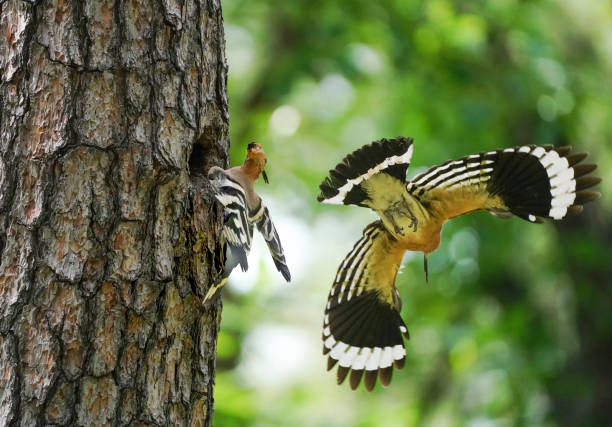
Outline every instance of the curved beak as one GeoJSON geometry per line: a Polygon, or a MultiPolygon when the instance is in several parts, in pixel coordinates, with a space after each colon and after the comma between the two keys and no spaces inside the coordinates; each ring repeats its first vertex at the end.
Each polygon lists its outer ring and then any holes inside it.
{"type": "Polygon", "coordinates": [[[265,183],[268,184],[269,184],[269,181],[266,173],[265,170],[262,170],[262,175],[265,183]]]}

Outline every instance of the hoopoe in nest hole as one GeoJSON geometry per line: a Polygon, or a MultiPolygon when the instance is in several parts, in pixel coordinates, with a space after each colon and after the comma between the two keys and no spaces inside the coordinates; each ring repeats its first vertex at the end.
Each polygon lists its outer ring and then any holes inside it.
{"type": "Polygon", "coordinates": [[[211,167],[208,172],[208,178],[213,186],[216,200],[224,206],[224,223],[221,236],[226,245],[224,269],[220,278],[208,291],[203,302],[208,301],[226,283],[231,272],[239,264],[244,272],[248,269],[248,262],[247,257],[250,250],[255,225],[264,238],[277,269],[288,283],[291,278],[280,240],[267,208],[254,190],[254,184],[261,174],[266,184],[269,180],[264,169],[267,163],[267,158],[260,144],[253,142],[248,144],[246,158],[243,164],[226,170],[216,166],[211,167]]]}

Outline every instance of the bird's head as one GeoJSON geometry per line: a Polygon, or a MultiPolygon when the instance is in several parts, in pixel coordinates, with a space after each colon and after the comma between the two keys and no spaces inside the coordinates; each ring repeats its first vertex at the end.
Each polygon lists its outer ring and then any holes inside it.
{"type": "Polygon", "coordinates": [[[266,165],[267,161],[266,155],[262,148],[260,144],[256,142],[250,142],[247,147],[247,156],[244,164],[251,163],[255,165],[257,176],[261,173],[263,177],[265,183],[269,183],[267,175],[264,169],[266,165]]]}

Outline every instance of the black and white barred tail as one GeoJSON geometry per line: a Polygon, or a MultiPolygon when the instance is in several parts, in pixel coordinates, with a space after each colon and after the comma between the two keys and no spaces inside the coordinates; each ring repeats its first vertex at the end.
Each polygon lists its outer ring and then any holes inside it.
{"type": "Polygon", "coordinates": [[[492,214],[503,217],[513,214],[530,222],[540,222],[542,218],[561,219],[568,215],[578,213],[582,210],[582,204],[601,197],[599,193],[587,189],[599,183],[601,178],[587,175],[597,168],[595,164],[585,164],[580,162],[588,155],[584,153],[572,153],[570,146],[560,147],[529,145],[475,154],[434,167],[416,177],[407,184],[407,191],[422,201],[428,198],[427,193],[449,193],[462,188],[481,186],[492,199],[499,195],[506,209],[489,209],[492,214]]]}
{"type": "Polygon", "coordinates": [[[413,149],[412,138],[397,137],[393,139],[380,139],[362,147],[345,157],[334,169],[330,170],[329,175],[320,186],[321,192],[317,200],[323,203],[334,204],[352,204],[362,206],[367,195],[360,184],[377,173],[386,173],[404,182],[406,178],[406,171],[410,163],[413,149]]]}
{"type": "Polygon", "coordinates": [[[401,369],[404,365],[406,354],[402,337],[409,338],[408,330],[400,316],[398,308],[401,304],[393,283],[386,283],[379,279],[377,272],[390,267],[372,260],[372,256],[385,244],[384,239],[392,238],[379,220],[365,228],[362,236],[347,255],[339,268],[333,285],[329,295],[324,317],[323,334],[323,355],[328,354],[328,371],[338,364],[337,377],[338,384],[342,383],[350,373],[350,387],[356,389],[364,376],[364,384],[368,392],[372,390],[378,377],[383,386],[387,386],[391,380],[393,368],[401,369]],[[393,297],[389,299],[382,298],[381,288],[393,289],[393,297]]]}

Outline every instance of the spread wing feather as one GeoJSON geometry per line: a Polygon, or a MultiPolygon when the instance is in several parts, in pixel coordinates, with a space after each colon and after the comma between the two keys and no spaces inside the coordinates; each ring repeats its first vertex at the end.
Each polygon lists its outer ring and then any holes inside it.
{"type": "MultiPolygon", "coordinates": [[[[412,152],[412,140],[405,138],[378,141],[363,147],[350,154],[330,172],[330,176],[320,185],[321,194],[317,199],[324,203],[349,204],[367,206],[395,202],[398,183],[402,182],[399,195],[406,189],[437,220],[445,220],[476,210],[483,209],[502,217],[516,216],[532,222],[539,222],[541,218],[561,219],[582,209],[582,204],[600,196],[598,192],[587,190],[602,180],[589,174],[597,166],[581,163],[587,154],[572,153],[570,147],[536,146],[532,145],[479,153],[433,167],[404,185],[403,180],[412,152]]],[[[328,371],[338,364],[337,379],[340,385],[348,376],[351,388],[357,388],[363,377],[367,391],[372,390],[378,377],[385,387],[391,379],[393,367],[401,369],[405,361],[405,350],[402,336],[409,338],[407,329],[400,316],[401,301],[394,283],[405,249],[386,228],[381,220],[368,225],[359,239],[340,265],[328,297],[323,326],[323,354],[328,354],[328,371]]]]}
{"type": "Polygon", "coordinates": [[[210,176],[215,192],[215,197],[224,207],[224,223],[222,231],[222,237],[227,243],[228,250],[226,256],[226,262],[224,268],[224,277],[227,277],[238,264],[244,272],[248,269],[248,262],[247,257],[251,247],[253,231],[253,225],[249,220],[246,197],[244,189],[234,180],[221,170],[210,176]]]}
{"type": "Polygon", "coordinates": [[[401,303],[394,283],[404,250],[398,248],[394,239],[379,220],[365,227],[362,236],[347,255],[339,268],[329,296],[324,318],[323,335],[323,352],[328,355],[328,369],[333,368],[338,362],[338,384],[342,383],[351,370],[350,381],[351,388],[357,388],[363,376],[366,389],[371,392],[378,376],[384,387],[390,383],[393,366],[399,369],[404,365],[405,351],[402,335],[408,339],[408,331],[399,313],[401,303]]]}
{"type": "Polygon", "coordinates": [[[598,197],[599,193],[585,190],[601,181],[598,177],[587,176],[596,166],[579,163],[587,156],[583,153],[571,153],[571,147],[560,147],[528,145],[501,150],[480,153],[472,155],[434,167],[412,179],[407,185],[408,192],[417,198],[426,206],[438,205],[438,213],[448,219],[479,209],[485,209],[495,215],[506,217],[514,215],[532,222],[539,222],[541,218],[563,219],[566,215],[579,212],[582,208],[581,204],[598,197]]]}
{"type": "Polygon", "coordinates": [[[268,209],[261,202],[260,207],[254,215],[249,218],[249,222],[257,224],[257,228],[264,238],[277,269],[283,276],[288,283],[291,278],[290,272],[287,266],[279,236],[271,219],[268,209]]]}
{"type": "Polygon", "coordinates": [[[387,175],[404,184],[406,177],[406,173],[413,151],[412,138],[397,137],[393,139],[383,139],[370,143],[347,155],[334,169],[330,170],[329,176],[320,185],[321,194],[317,198],[320,202],[330,204],[352,204],[364,207],[369,195],[363,186],[365,181],[380,173],[387,175]]]}

